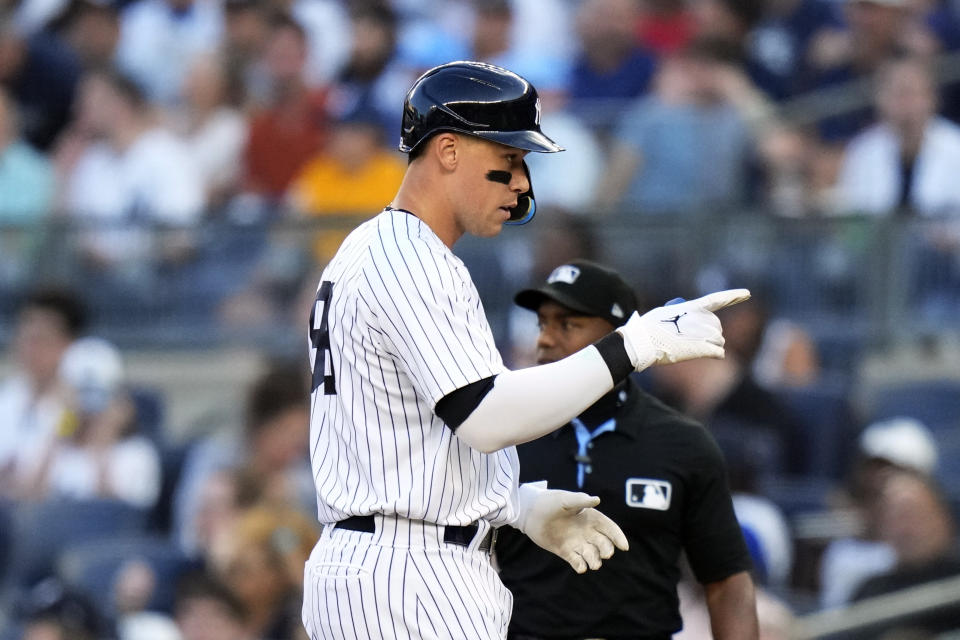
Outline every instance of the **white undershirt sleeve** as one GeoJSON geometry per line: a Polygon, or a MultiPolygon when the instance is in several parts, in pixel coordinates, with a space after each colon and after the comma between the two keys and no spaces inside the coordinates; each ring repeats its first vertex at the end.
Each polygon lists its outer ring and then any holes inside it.
{"type": "Polygon", "coordinates": [[[515,371],[506,371],[495,377],[494,386],[456,431],[456,435],[472,447],[486,453],[532,440],[553,431],[581,413],[614,387],[614,382],[610,369],[597,348],[591,345],[557,362],[515,371]]]}

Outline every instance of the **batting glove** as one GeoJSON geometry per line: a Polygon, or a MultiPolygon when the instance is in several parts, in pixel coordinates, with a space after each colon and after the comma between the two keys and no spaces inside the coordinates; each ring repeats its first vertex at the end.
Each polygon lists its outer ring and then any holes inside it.
{"type": "Polygon", "coordinates": [[[628,542],[622,530],[609,518],[593,508],[600,502],[599,498],[585,493],[546,489],[546,482],[521,484],[519,488],[519,519],[514,525],[542,548],[553,553],[569,563],[577,573],[582,574],[588,569],[599,570],[603,559],[611,558],[615,549],[628,550],[628,542]]]}
{"type": "Polygon", "coordinates": [[[713,293],[697,299],[656,308],[642,315],[634,312],[625,325],[616,330],[623,336],[627,353],[638,372],[655,364],[666,364],[704,357],[722,359],[724,355],[724,340],[720,321],[713,312],[748,299],[751,293],[746,289],[734,289],[713,293]]]}

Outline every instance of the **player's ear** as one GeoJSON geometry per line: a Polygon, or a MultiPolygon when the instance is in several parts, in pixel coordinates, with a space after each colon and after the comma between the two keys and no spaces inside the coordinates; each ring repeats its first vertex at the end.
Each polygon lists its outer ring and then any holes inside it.
{"type": "Polygon", "coordinates": [[[442,167],[448,171],[454,170],[459,162],[463,149],[463,145],[460,137],[454,133],[450,132],[441,132],[434,137],[433,144],[433,151],[442,167]]]}

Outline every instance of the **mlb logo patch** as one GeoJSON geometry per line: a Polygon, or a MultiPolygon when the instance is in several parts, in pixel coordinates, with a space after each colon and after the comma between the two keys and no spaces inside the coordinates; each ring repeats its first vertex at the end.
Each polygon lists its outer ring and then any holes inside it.
{"type": "Polygon", "coordinates": [[[667,511],[671,505],[672,487],[670,483],[662,480],[643,478],[631,478],[626,481],[626,504],[631,507],[667,511]]]}
{"type": "Polygon", "coordinates": [[[548,278],[546,283],[551,284],[557,282],[562,282],[568,284],[572,284],[576,281],[580,274],[580,270],[578,267],[571,265],[563,265],[554,269],[548,278]]]}

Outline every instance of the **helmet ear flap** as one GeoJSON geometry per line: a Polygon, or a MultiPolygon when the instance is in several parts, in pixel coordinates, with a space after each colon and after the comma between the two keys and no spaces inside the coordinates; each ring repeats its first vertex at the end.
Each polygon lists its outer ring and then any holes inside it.
{"type": "Polygon", "coordinates": [[[522,225],[527,223],[532,220],[536,212],[536,208],[532,184],[531,175],[527,164],[524,159],[522,162],[529,186],[528,190],[518,196],[518,204],[510,209],[510,218],[503,224],[512,225],[522,225]]]}

